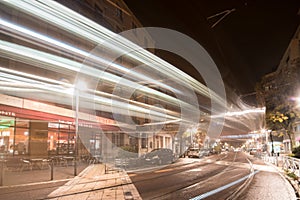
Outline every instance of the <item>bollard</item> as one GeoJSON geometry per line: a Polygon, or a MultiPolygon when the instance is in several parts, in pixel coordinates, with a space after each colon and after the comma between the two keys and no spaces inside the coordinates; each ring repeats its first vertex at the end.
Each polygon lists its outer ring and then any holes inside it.
{"type": "Polygon", "coordinates": [[[0,160],[0,171],[1,169],[0,178],[0,186],[3,186],[3,182],[4,170],[4,161],[2,160],[0,160]]]}
{"type": "Polygon", "coordinates": [[[54,168],[53,170],[54,166],[54,163],[52,159],[51,159],[50,163],[51,162],[50,166],[51,174],[50,180],[53,180],[53,172],[54,168]]]}
{"type": "Polygon", "coordinates": [[[74,160],[74,176],[77,176],[77,157],[75,157],[74,160]]]}

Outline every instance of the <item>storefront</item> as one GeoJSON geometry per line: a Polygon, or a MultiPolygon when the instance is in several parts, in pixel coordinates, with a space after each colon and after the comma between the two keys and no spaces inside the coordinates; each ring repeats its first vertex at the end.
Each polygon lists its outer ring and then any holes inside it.
{"type": "MultiPolygon", "coordinates": [[[[66,115],[70,114],[69,110],[55,106],[36,102],[32,102],[32,108],[38,104],[39,109],[40,108],[47,105],[48,110],[40,109],[46,112],[0,104],[0,153],[14,156],[21,155],[34,157],[54,155],[70,155],[74,154],[75,150],[76,133],[74,119],[73,117],[54,114],[54,111],[66,115]],[[53,107],[50,112],[49,107],[53,107]]],[[[119,130],[112,120],[95,116],[90,116],[83,114],[84,119],[80,119],[78,131],[79,138],[78,143],[78,147],[80,155],[87,154],[100,155],[102,152],[102,135],[107,131],[117,131],[119,130]]],[[[17,99],[14,97],[6,97],[11,98],[17,99]]]]}

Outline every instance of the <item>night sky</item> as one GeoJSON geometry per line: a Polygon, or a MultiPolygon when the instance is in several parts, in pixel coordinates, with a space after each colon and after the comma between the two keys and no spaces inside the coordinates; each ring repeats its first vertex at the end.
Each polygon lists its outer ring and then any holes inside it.
{"type": "MultiPolygon", "coordinates": [[[[222,75],[225,82],[239,94],[245,94],[254,91],[256,82],[265,74],[275,70],[298,26],[300,17],[297,14],[300,7],[300,0],[251,0],[247,1],[219,0],[191,0],[187,1],[177,0],[124,0],[130,9],[142,24],[146,27],[150,26],[168,28],[184,33],[196,40],[205,48],[214,60],[218,67],[222,75]],[[234,9],[236,10],[228,15],[213,28],[210,27],[222,16],[208,20],[206,18],[222,11],[234,9]]],[[[190,74],[194,74],[184,61],[176,62],[177,57],[173,57],[164,52],[157,53],[173,64],[190,74]]]]}

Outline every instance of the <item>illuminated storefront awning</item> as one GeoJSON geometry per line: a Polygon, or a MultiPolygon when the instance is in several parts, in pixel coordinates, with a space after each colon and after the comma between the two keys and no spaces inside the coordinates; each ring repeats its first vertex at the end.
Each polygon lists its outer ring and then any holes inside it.
{"type": "MultiPolygon", "coordinates": [[[[74,111],[56,106],[29,100],[9,96],[1,94],[0,105],[0,115],[11,117],[24,118],[24,119],[41,120],[51,122],[56,122],[60,123],[73,124],[75,123],[74,116],[74,111]]],[[[119,130],[119,128],[114,120],[109,119],[84,113],[80,113],[81,118],[79,120],[79,126],[84,127],[99,128],[105,131],[114,131],[119,130]]]]}

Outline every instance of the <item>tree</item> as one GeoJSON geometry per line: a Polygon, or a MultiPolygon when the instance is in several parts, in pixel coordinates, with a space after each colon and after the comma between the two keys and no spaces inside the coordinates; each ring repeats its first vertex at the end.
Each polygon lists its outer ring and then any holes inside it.
{"type": "MultiPolygon", "coordinates": [[[[274,131],[278,131],[285,130],[285,132],[289,138],[291,142],[291,147],[293,147],[293,142],[292,137],[293,131],[292,126],[295,121],[295,120],[299,118],[299,112],[297,112],[294,108],[293,104],[289,103],[285,104],[282,104],[278,106],[273,110],[269,112],[267,112],[266,119],[267,126],[270,130],[274,131]]],[[[284,134],[282,131],[279,135],[279,136],[283,136],[284,134]]],[[[271,136],[271,141],[272,139],[272,134],[271,136]]]]}

